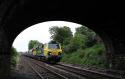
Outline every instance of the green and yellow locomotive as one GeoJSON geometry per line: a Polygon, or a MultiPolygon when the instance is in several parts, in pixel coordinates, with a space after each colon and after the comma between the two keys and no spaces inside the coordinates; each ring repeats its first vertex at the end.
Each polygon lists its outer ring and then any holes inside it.
{"type": "Polygon", "coordinates": [[[54,41],[52,41],[50,42],[45,44],[41,44],[34,46],[34,48],[30,50],[29,51],[30,55],[32,55],[32,57],[33,57],[40,60],[46,61],[52,63],[60,62],[60,60],[62,57],[62,52],[61,45],[58,43],[54,41]]]}

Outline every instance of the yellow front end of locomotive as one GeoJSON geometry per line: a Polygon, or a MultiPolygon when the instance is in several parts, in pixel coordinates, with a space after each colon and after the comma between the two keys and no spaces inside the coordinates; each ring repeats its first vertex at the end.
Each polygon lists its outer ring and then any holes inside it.
{"type": "Polygon", "coordinates": [[[62,50],[60,49],[49,49],[48,51],[48,55],[57,56],[62,54],[62,50]]]}
{"type": "Polygon", "coordinates": [[[58,48],[49,48],[49,44],[46,44],[44,47],[44,56],[48,56],[49,55],[53,56],[57,56],[62,54],[62,50],[60,44],[58,48]]]}

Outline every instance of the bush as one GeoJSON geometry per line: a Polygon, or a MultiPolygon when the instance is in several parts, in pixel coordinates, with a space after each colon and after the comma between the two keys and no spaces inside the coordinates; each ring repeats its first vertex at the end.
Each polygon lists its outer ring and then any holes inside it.
{"type": "Polygon", "coordinates": [[[62,59],[63,62],[75,64],[87,65],[96,66],[104,67],[106,63],[105,54],[105,48],[103,44],[102,43],[98,43],[93,46],[89,48],[83,49],[81,48],[74,52],[70,53],[69,54],[65,53],[62,59]]]}
{"type": "Polygon", "coordinates": [[[11,68],[17,67],[16,66],[16,65],[19,60],[19,55],[17,51],[13,46],[11,49],[11,68]]]}
{"type": "Polygon", "coordinates": [[[104,66],[106,61],[105,58],[106,58],[105,55],[105,48],[103,43],[99,36],[93,31],[87,28],[87,27],[82,26],[77,28],[76,27],[76,31],[74,35],[75,36],[72,36],[72,32],[71,32],[70,28],[64,27],[63,28],[55,27],[50,28],[50,32],[52,36],[51,36],[53,40],[55,40],[61,43],[63,50],[63,56],[62,61],[67,63],[82,64],[87,65],[104,66]]]}

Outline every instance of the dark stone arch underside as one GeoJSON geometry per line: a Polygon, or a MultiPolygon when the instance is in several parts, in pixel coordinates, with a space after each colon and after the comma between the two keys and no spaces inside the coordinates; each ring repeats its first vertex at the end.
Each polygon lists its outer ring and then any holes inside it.
{"type": "MultiPolygon", "coordinates": [[[[77,23],[82,24],[92,29],[99,34],[102,38],[106,46],[107,50],[107,54],[108,66],[106,67],[111,67],[108,65],[112,65],[111,68],[125,70],[125,48],[124,50],[125,45],[124,30],[122,26],[124,26],[125,25],[122,20],[123,14],[122,16],[122,12],[124,14],[121,9],[122,5],[118,7],[114,5],[119,4],[118,2],[114,3],[112,3],[112,7],[110,2],[102,2],[98,3],[94,1],[91,2],[87,1],[89,2],[82,1],[84,2],[73,2],[62,0],[61,1],[59,0],[51,1],[47,0],[43,1],[39,0],[3,0],[1,1],[0,2],[0,57],[1,55],[0,62],[0,68],[1,66],[0,74],[3,73],[7,73],[9,68],[9,63],[10,49],[14,39],[21,31],[34,24],[47,21],[52,21],[57,20],[68,21],[77,23]],[[116,13],[119,12],[120,14],[116,13]],[[7,62],[8,60],[8,64],[7,62]]],[[[2,76],[6,76],[9,74],[6,74],[2,76]]]]}

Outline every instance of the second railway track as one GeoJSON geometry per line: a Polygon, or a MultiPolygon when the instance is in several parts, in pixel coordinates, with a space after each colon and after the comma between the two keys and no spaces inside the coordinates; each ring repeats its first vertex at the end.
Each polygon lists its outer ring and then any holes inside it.
{"type": "Polygon", "coordinates": [[[66,65],[62,64],[57,64],[59,65],[55,65],[55,67],[65,70],[75,73],[82,76],[86,76],[87,78],[98,79],[125,79],[121,77],[123,76],[118,76],[106,73],[96,71],[85,69],[80,68],[66,65]]]}
{"type": "Polygon", "coordinates": [[[29,60],[40,68],[45,68],[43,69],[48,72],[45,72],[45,74],[48,73],[52,73],[47,75],[49,77],[46,78],[41,78],[44,79],[125,79],[120,76],[113,75],[111,74],[103,73],[96,71],[85,69],[83,69],[75,67],[62,64],[52,65],[44,63],[40,61],[35,60],[30,58],[27,59],[29,60]],[[54,75],[55,76],[51,76],[50,78],[50,75],[54,75]]]}
{"type": "MultiPolygon", "coordinates": [[[[72,73],[66,71],[61,69],[56,68],[52,65],[41,62],[30,58],[26,58],[31,61],[29,62],[33,64],[34,64],[41,68],[41,69],[38,70],[43,70],[44,67],[45,70],[43,71],[47,71],[47,73],[52,73],[49,75],[48,75],[49,78],[42,78],[44,75],[41,74],[42,75],[39,75],[40,73],[38,73],[39,71],[37,73],[35,69],[39,69],[38,68],[34,68],[36,66],[33,66],[34,70],[35,70],[35,72],[40,76],[43,76],[40,78],[42,79],[87,79],[84,77],[82,77],[72,73]],[[54,78],[52,75],[52,77],[49,77],[51,75],[52,74],[57,77],[54,78]]],[[[45,73],[45,74],[46,74],[46,73],[45,73]]]]}

